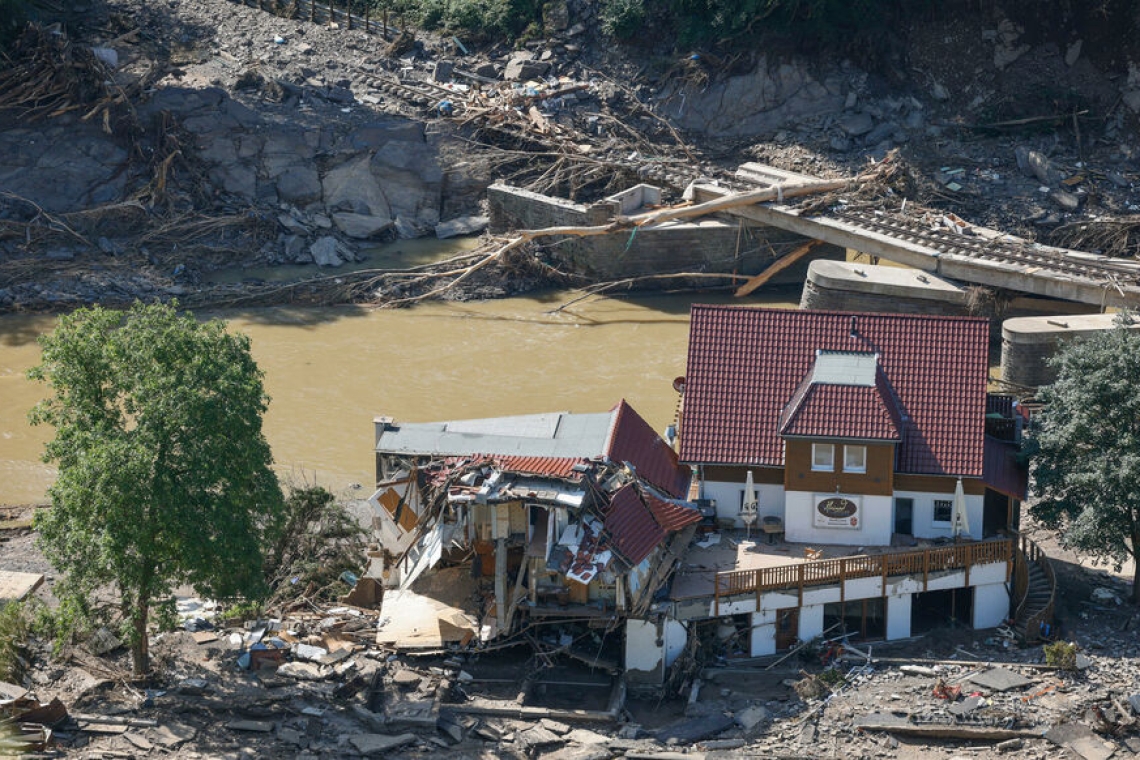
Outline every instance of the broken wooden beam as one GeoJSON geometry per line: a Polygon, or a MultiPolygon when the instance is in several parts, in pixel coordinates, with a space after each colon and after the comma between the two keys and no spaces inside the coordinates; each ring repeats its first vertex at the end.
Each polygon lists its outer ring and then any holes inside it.
{"type": "Polygon", "coordinates": [[[803,258],[808,253],[823,242],[819,240],[811,240],[786,255],[777,259],[773,262],[759,274],[751,278],[734,292],[734,297],[745,297],[768,282],[777,274],[803,258]]]}

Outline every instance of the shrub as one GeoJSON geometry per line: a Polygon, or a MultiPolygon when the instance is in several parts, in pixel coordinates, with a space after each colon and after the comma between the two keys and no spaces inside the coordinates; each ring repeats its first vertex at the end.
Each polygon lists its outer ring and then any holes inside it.
{"type": "Polygon", "coordinates": [[[643,0],[604,0],[601,10],[601,27],[604,33],[618,39],[624,40],[632,38],[640,29],[645,22],[646,12],[643,0]]]}
{"type": "Polygon", "coordinates": [[[1046,664],[1067,671],[1076,670],[1076,657],[1078,649],[1077,644],[1058,640],[1043,647],[1046,664]]]}
{"type": "Polygon", "coordinates": [[[19,682],[24,664],[21,652],[26,643],[28,631],[28,622],[23,603],[12,601],[0,606],[0,681],[19,682]]]}

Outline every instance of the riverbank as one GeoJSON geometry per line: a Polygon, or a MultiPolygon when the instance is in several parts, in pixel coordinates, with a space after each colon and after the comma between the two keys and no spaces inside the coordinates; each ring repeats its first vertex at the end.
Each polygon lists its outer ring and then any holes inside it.
{"type": "MultiPolygon", "coordinates": [[[[1140,204],[1135,128],[1140,86],[1078,45],[1064,50],[1009,21],[999,9],[955,18],[953,34],[924,28],[898,30],[912,76],[896,82],[844,62],[803,61],[792,52],[747,60],[681,56],[664,48],[615,47],[596,29],[597,5],[591,0],[565,2],[565,24],[515,50],[502,44],[475,48],[425,34],[399,50],[374,31],[286,19],[226,0],[176,1],[160,8],[132,0],[101,0],[67,26],[67,35],[28,39],[19,74],[51,94],[57,107],[15,105],[10,87],[0,97],[0,312],[63,311],[85,303],[177,298],[196,307],[396,300],[432,291],[408,289],[406,275],[383,271],[361,288],[338,288],[336,269],[379,241],[434,235],[440,222],[478,230],[488,184],[497,180],[575,200],[590,200],[645,180],[661,186],[669,203],[695,178],[725,178],[748,159],[825,178],[850,177],[895,149],[902,179],[891,192],[1032,239],[1125,255],[1135,252],[1140,204]],[[332,275],[321,283],[266,288],[257,283],[207,284],[218,268],[304,264],[332,275]],[[1045,85],[1080,106],[1060,111],[1039,96],[1045,85]]],[[[554,246],[536,246],[470,276],[449,298],[499,297],[575,280],[554,246]]]]}

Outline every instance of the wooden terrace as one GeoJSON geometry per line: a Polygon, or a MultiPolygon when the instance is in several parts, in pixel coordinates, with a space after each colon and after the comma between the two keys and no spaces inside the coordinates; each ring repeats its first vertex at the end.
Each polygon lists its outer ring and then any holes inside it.
{"type": "Polygon", "coordinates": [[[714,596],[718,615],[720,599],[777,590],[797,591],[801,605],[804,588],[837,584],[842,589],[847,580],[881,577],[885,584],[887,577],[908,575],[922,578],[922,590],[926,591],[932,574],[964,569],[966,586],[970,585],[970,571],[973,566],[1006,563],[1006,581],[1012,573],[1014,556],[1014,541],[1008,537],[952,544],[937,544],[932,542],[912,548],[823,546],[814,548],[825,552],[822,559],[806,559],[806,545],[782,542],[772,545],[727,539],[725,547],[716,552],[692,549],[674,583],[672,596],[675,600],[714,596]]]}

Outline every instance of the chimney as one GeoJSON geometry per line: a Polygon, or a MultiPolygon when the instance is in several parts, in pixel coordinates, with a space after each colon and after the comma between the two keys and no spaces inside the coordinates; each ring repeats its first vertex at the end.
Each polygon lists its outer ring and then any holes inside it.
{"type": "Polygon", "coordinates": [[[854,339],[858,337],[857,328],[857,317],[852,316],[850,326],[850,337],[854,339]]]}

